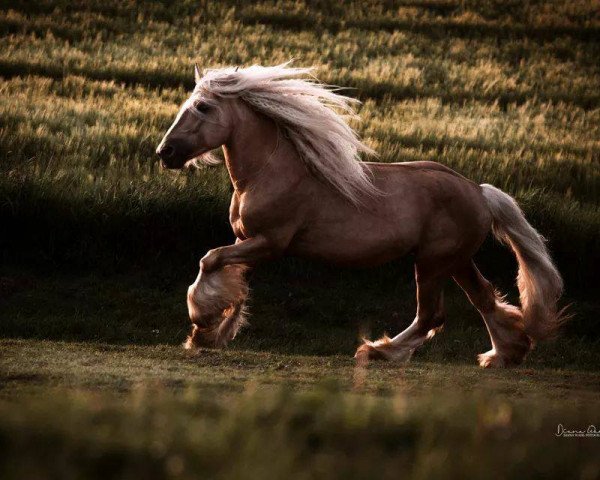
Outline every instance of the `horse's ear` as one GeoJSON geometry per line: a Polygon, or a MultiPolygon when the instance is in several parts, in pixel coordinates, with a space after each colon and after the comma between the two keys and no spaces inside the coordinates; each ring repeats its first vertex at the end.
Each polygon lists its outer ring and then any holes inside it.
{"type": "Polygon", "coordinates": [[[194,72],[195,82],[198,83],[199,83],[202,77],[201,71],[200,70],[197,64],[194,64],[194,72]]]}

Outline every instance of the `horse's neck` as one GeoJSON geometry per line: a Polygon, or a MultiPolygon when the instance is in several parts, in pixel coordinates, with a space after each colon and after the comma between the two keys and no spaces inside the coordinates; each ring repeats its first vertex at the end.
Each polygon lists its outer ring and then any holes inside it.
{"type": "Polygon", "coordinates": [[[255,183],[268,179],[282,183],[295,181],[307,173],[296,151],[279,130],[275,122],[246,108],[238,118],[231,137],[223,147],[226,165],[234,188],[240,192],[255,187],[255,183]]]}

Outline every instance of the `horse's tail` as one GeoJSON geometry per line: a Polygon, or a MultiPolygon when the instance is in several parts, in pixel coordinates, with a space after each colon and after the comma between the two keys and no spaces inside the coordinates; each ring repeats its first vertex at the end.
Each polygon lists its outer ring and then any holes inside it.
{"type": "Polygon", "coordinates": [[[492,216],[492,230],[496,238],[509,245],[517,257],[519,268],[517,279],[525,332],[534,340],[541,340],[553,336],[561,325],[568,319],[563,310],[558,310],[557,302],[563,291],[563,281],[549,254],[544,238],[529,224],[519,206],[513,198],[499,189],[489,184],[482,184],[481,188],[492,216]]]}

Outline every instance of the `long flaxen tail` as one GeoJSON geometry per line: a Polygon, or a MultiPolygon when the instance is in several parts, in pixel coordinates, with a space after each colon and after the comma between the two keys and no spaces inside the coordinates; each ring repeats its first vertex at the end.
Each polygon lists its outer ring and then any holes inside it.
{"type": "Polygon", "coordinates": [[[519,267],[517,279],[525,332],[533,340],[542,340],[554,336],[559,328],[569,318],[564,315],[564,310],[558,310],[557,303],[563,291],[563,281],[549,254],[544,237],[537,232],[527,221],[522,211],[514,199],[503,191],[489,184],[482,184],[481,188],[493,219],[492,228],[495,237],[510,246],[517,258],[519,267]]]}

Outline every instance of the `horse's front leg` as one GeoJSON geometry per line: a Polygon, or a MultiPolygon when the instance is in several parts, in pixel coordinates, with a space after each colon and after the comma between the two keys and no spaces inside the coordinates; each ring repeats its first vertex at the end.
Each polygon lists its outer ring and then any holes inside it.
{"type": "Polygon", "coordinates": [[[230,264],[247,264],[251,265],[256,263],[276,257],[281,253],[282,249],[277,247],[277,244],[263,235],[258,236],[242,240],[237,240],[235,244],[214,249],[209,251],[200,261],[200,267],[204,273],[209,273],[230,264]]]}

